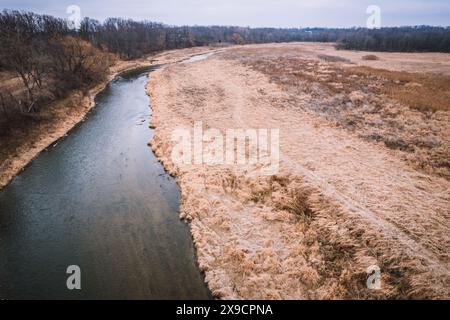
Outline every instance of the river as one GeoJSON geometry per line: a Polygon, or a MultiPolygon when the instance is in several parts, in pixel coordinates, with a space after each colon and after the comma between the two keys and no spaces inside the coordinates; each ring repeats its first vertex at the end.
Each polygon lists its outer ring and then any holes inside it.
{"type": "Polygon", "coordinates": [[[70,132],[67,137],[40,155],[0,193],[0,299],[209,299],[211,295],[196,264],[195,252],[188,224],[180,220],[178,215],[180,195],[176,182],[165,171],[147,144],[154,132],[148,127],[151,111],[145,89],[149,70],[140,70],[117,76],[96,99],[96,106],[89,114],[86,120],[70,132]],[[81,290],[69,290],[66,285],[67,268],[72,265],[80,266],[81,274],[81,290]]]}

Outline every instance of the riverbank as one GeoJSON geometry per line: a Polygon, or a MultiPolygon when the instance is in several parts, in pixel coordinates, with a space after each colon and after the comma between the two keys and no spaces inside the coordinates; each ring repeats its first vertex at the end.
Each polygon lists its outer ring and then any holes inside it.
{"type": "MultiPolygon", "coordinates": [[[[223,299],[443,299],[449,297],[449,233],[450,183],[441,173],[420,169],[408,158],[425,159],[439,150],[447,150],[448,112],[444,110],[430,115],[419,112],[372,89],[384,86],[374,79],[355,90],[360,75],[346,66],[347,60],[332,59],[312,44],[276,44],[232,48],[202,61],[189,64],[176,64],[154,71],[147,87],[152,103],[152,125],[156,128],[151,147],[167,170],[176,177],[182,193],[180,216],[191,221],[191,230],[197,250],[199,265],[214,296],[223,299]],[[280,170],[275,176],[263,176],[260,165],[197,164],[174,163],[171,156],[176,143],[171,136],[178,128],[193,131],[194,123],[202,122],[203,130],[216,128],[222,135],[229,129],[267,128],[280,130],[280,170]],[[434,139],[435,147],[424,149],[419,144],[405,157],[405,151],[383,141],[386,132],[399,139],[406,133],[412,137],[434,139]],[[367,285],[369,274],[380,269],[381,287],[376,290],[367,285]],[[339,112],[358,112],[352,123],[339,122],[339,112]],[[373,133],[379,133],[381,141],[365,138],[369,125],[373,133]],[[422,131],[413,130],[420,126],[422,131]]],[[[408,69],[423,70],[428,66],[427,55],[417,54],[408,69]]],[[[388,60],[392,65],[399,66],[394,60],[388,60]]],[[[334,51],[333,55],[346,54],[334,51]]]]}
{"type": "Polygon", "coordinates": [[[89,90],[88,94],[84,94],[80,91],[75,91],[66,98],[52,103],[39,115],[43,121],[37,122],[35,128],[27,128],[27,132],[18,132],[7,141],[2,141],[2,151],[0,154],[0,190],[4,187],[32,161],[38,154],[52,145],[58,140],[64,137],[68,132],[85,118],[88,113],[95,105],[95,98],[98,93],[101,92],[114,77],[123,72],[138,68],[147,67],[162,64],[169,64],[184,60],[194,55],[213,50],[212,48],[199,47],[176,50],[172,50],[153,55],[140,59],[129,61],[119,61],[110,68],[110,72],[106,80],[99,84],[89,90]]]}

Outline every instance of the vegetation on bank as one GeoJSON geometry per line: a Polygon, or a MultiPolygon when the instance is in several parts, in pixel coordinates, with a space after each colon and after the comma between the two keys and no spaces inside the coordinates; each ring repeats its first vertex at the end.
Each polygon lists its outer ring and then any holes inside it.
{"type": "Polygon", "coordinates": [[[0,123],[16,119],[22,115],[38,112],[42,106],[52,101],[63,98],[73,89],[84,89],[103,80],[107,74],[108,69],[114,59],[113,55],[72,33],[68,29],[64,21],[47,16],[41,16],[31,13],[5,12],[0,15],[0,55],[2,80],[0,84],[0,123]]]}

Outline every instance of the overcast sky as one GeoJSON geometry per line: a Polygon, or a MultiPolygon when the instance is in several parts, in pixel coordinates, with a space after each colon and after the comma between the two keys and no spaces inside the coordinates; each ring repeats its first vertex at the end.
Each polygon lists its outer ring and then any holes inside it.
{"type": "Polygon", "coordinates": [[[0,0],[0,8],[5,9],[18,9],[48,14],[61,17],[67,17],[66,8],[70,5],[78,5],[81,9],[82,16],[88,16],[102,21],[107,17],[119,17],[132,18],[136,20],[149,20],[178,25],[233,25],[257,27],[261,26],[280,27],[302,27],[315,26],[340,27],[365,26],[368,15],[365,9],[370,5],[378,5],[381,9],[381,26],[423,25],[421,24],[450,26],[450,0],[331,0],[172,0],[40,0],[0,0]]]}

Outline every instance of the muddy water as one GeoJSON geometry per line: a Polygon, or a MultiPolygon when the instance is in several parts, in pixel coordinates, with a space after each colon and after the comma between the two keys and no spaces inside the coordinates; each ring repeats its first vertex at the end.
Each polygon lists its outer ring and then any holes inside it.
{"type": "Polygon", "coordinates": [[[210,295],[196,264],[195,254],[188,225],[178,219],[179,191],[175,182],[164,170],[147,144],[153,133],[148,127],[150,114],[149,99],[145,92],[148,71],[141,70],[117,77],[96,99],[97,106],[89,115],[87,119],[54,147],[43,153],[7,187],[0,192],[0,299],[40,298],[79,299],[210,299],[210,295]],[[69,265],[78,265],[81,270],[81,290],[68,290],[66,284],[67,277],[66,270],[69,265]]]}

